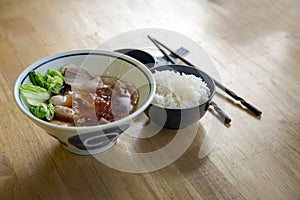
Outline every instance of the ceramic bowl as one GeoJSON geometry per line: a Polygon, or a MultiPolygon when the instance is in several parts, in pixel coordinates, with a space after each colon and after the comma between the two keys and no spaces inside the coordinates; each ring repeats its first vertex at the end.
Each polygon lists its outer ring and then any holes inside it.
{"type": "Polygon", "coordinates": [[[155,58],[152,55],[145,51],[138,49],[132,49],[128,48],[126,49],[119,49],[114,51],[120,53],[121,53],[131,57],[139,61],[144,64],[150,69],[155,66],[156,60],[155,62],[155,58]]]}
{"type": "Polygon", "coordinates": [[[154,97],[156,86],[154,78],[150,70],[142,63],[128,56],[115,52],[96,50],[79,50],[75,51],[65,52],[49,56],[37,61],[29,66],[20,74],[15,83],[14,90],[14,98],[21,111],[32,121],[52,136],[58,139],[65,149],[75,154],[84,156],[100,154],[113,147],[116,142],[118,137],[129,127],[133,119],[143,112],[149,105],[154,97]],[[32,114],[20,96],[19,89],[20,85],[30,82],[28,74],[32,69],[46,75],[47,69],[58,70],[66,64],[73,64],[79,67],[85,67],[88,71],[97,75],[101,75],[115,77],[124,82],[132,83],[138,91],[139,95],[139,99],[137,109],[128,116],[117,121],[102,125],[81,127],[70,127],[53,124],[43,120],[39,119],[32,114]]]}
{"type": "MultiPolygon", "coordinates": [[[[146,115],[153,121],[161,126],[165,128],[172,129],[177,129],[186,127],[189,125],[194,123],[202,118],[205,114],[215,93],[215,84],[212,78],[204,72],[198,69],[191,67],[183,65],[163,65],[161,66],[155,67],[150,70],[153,72],[158,71],[169,70],[177,72],[187,74],[191,74],[202,79],[207,85],[210,90],[210,95],[207,101],[193,107],[181,109],[176,109],[166,108],[151,104],[149,106],[145,111],[146,115]]],[[[185,88],[188,90],[191,88],[185,88]]]]}

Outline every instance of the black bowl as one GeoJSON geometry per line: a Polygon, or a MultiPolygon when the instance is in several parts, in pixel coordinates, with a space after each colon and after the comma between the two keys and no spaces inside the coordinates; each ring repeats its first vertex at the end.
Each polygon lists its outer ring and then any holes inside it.
{"type": "Polygon", "coordinates": [[[115,52],[121,53],[131,57],[139,61],[148,67],[149,69],[155,66],[155,58],[150,54],[144,51],[137,49],[117,49],[119,50],[115,50],[115,52]]]}
{"type": "Polygon", "coordinates": [[[204,72],[198,69],[192,67],[181,65],[164,65],[162,66],[155,67],[151,69],[152,73],[156,71],[172,70],[177,72],[187,74],[191,74],[201,78],[207,85],[210,90],[210,95],[207,101],[203,103],[196,106],[190,108],[178,109],[165,108],[152,104],[145,110],[145,114],[147,115],[149,119],[165,128],[172,129],[177,129],[186,127],[189,125],[194,123],[202,118],[206,112],[215,93],[215,84],[212,78],[204,72]]]}

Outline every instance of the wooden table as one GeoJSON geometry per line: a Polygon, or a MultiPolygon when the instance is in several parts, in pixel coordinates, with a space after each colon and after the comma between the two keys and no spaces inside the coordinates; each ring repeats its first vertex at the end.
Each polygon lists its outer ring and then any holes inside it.
{"type": "MultiPolygon", "coordinates": [[[[106,0],[98,1],[70,0],[64,1],[0,0],[0,169],[0,199],[273,199],[300,199],[300,58],[300,2],[296,0],[256,0],[252,1],[198,0],[183,1],[177,0],[153,1],[106,0]],[[224,84],[261,109],[263,113],[261,118],[254,117],[229,99],[224,99],[222,94],[216,95],[226,105],[225,110],[232,118],[232,124],[228,128],[222,125],[221,136],[214,149],[205,158],[199,159],[198,154],[203,141],[203,135],[209,128],[207,122],[214,117],[210,111],[200,122],[186,129],[187,133],[197,129],[197,134],[186,151],[176,160],[169,165],[154,171],[142,173],[129,173],[111,168],[93,157],[85,158],[75,156],[63,150],[58,141],[48,135],[40,128],[35,125],[17,108],[12,95],[14,83],[19,73],[31,63],[47,55],[71,50],[96,48],[99,44],[118,34],[140,28],[162,28],[174,31],[184,35],[197,43],[211,56],[224,84]]],[[[137,140],[122,140],[119,145],[126,145],[129,151],[147,152],[156,150],[164,146],[175,137],[177,131],[164,130],[150,138],[137,140]]]]}

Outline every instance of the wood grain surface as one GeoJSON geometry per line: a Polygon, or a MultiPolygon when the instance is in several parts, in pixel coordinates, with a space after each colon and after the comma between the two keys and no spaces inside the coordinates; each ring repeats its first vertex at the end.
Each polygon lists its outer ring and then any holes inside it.
{"type": "MultiPolygon", "coordinates": [[[[187,1],[173,0],[153,0],[149,1],[127,0],[68,0],[64,1],[28,0],[0,0],[0,186],[0,199],[234,199],[286,199],[293,200],[300,199],[300,26],[300,0],[254,0],[250,1],[230,0],[191,0],[187,1]],[[229,127],[221,126],[221,137],[212,151],[206,157],[199,159],[198,154],[204,138],[204,134],[210,128],[208,121],[215,117],[210,111],[201,121],[184,130],[187,134],[196,130],[197,134],[186,151],[169,165],[155,171],[142,173],[130,173],[114,169],[104,164],[94,157],[79,157],[66,152],[57,141],[31,122],[18,108],[13,99],[13,85],[18,76],[28,65],[45,56],[65,51],[81,49],[94,49],[101,43],[120,33],[142,28],[155,28],[171,30],[184,35],[199,44],[211,57],[224,84],[261,109],[263,113],[261,118],[255,117],[229,98],[225,98],[221,91],[215,97],[226,106],[226,113],[232,117],[232,123],[229,127]]],[[[176,135],[176,131],[162,130],[159,134],[147,139],[121,139],[117,146],[133,152],[148,152],[157,150],[169,143],[176,135]]]]}

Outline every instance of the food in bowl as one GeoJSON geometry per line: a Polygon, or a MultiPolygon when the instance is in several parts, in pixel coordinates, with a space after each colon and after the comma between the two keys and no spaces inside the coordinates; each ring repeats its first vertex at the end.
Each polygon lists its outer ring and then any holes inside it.
{"type": "MultiPolygon", "coordinates": [[[[63,148],[77,155],[86,156],[97,155],[103,153],[112,148],[121,134],[128,129],[134,119],[140,115],[149,105],[154,97],[156,85],[153,75],[147,67],[138,61],[130,57],[112,51],[96,50],[75,50],[48,56],[37,61],[27,67],[21,72],[16,81],[14,87],[14,98],[17,105],[20,109],[27,117],[44,131],[58,140],[61,144],[63,148]],[[137,91],[138,95],[138,101],[133,112],[121,119],[112,122],[88,126],[68,126],[51,123],[47,120],[41,119],[33,115],[29,109],[28,105],[23,99],[20,92],[20,86],[31,82],[28,74],[32,71],[39,73],[43,76],[47,75],[48,70],[56,70],[60,72],[62,67],[71,64],[79,67],[86,69],[90,74],[94,74],[106,77],[116,78],[123,83],[131,83],[137,91]]],[[[67,98],[61,100],[68,102],[67,98]]],[[[22,123],[28,123],[25,119],[22,123]]]]}
{"type": "Polygon", "coordinates": [[[210,90],[207,85],[200,77],[196,77],[195,75],[176,72],[171,70],[167,70],[163,71],[155,71],[154,75],[157,85],[156,93],[152,102],[154,104],[161,107],[176,109],[193,107],[203,103],[209,99],[210,94],[210,90]]]}
{"type": "MultiPolygon", "coordinates": [[[[185,107],[179,107],[175,106],[177,99],[175,102],[169,103],[169,99],[166,100],[163,98],[162,102],[167,100],[168,104],[172,104],[176,108],[165,107],[163,103],[157,103],[157,100],[153,100],[145,111],[146,115],[154,122],[159,125],[169,129],[177,129],[186,127],[199,120],[204,116],[206,112],[215,93],[215,84],[212,78],[204,72],[200,70],[193,67],[182,65],[161,65],[151,69],[152,73],[163,72],[167,71],[168,76],[159,77],[160,78],[165,78],[165,80],[160,80],[156,77],[157,89],[156,93],[159,92],[159,87],[163,87],[163,90],[170,90],[170,88],[179,87],[183,87],[175,92],[191,92],[192,95],[193,90],[196,90],[195,98],[193,97],[187,98],[189,106],[185,107]],[[159,86],[160,82],[172,83],[172,76],[169,76],[170,71],[177,74],[176,77],[182,79],[185,75],[194,75],[190,78],[182,82],[189,81],[195,77],[200,78],[193,83],[186,84],[181,82],[177,80],[176,86],[171,85],[166,88],[163,86],[159,86]],[[198,94],[201,97],[200,100],[196,98],[198,94]],[[200,83],[199,80],[203,80],[200,83]],[[201,92],[199,91],[204,90],[201,92]],[[195,101],[192,103],[190,102],[195,101]]],[[[168,92],[167,94],[172,94],[174,93],[168,92]]],[[[178,94],[178,96],[182,96],[182,94],[178,94]]],[[[168,99],[168,95],[164,95],[167,97],[168,99]]]]}
{"type": "Polygon", "coordinates": [[[31,83],[24,84],[20,86],[20,92],[23,99],[28,104],[30,112],[37,117],[51,122],[56,124],[70,126],[92,126],[112,122],[123,118],[135,111],[138,101],[138,90],[130,83],[125,83],[114,77],[100,76],[94,75],[84,68],[70,64],[65,66],[60,70],[49,70],[44,76],[40,73],[33,70],[29,72],[29,76],[31,83]]]}

